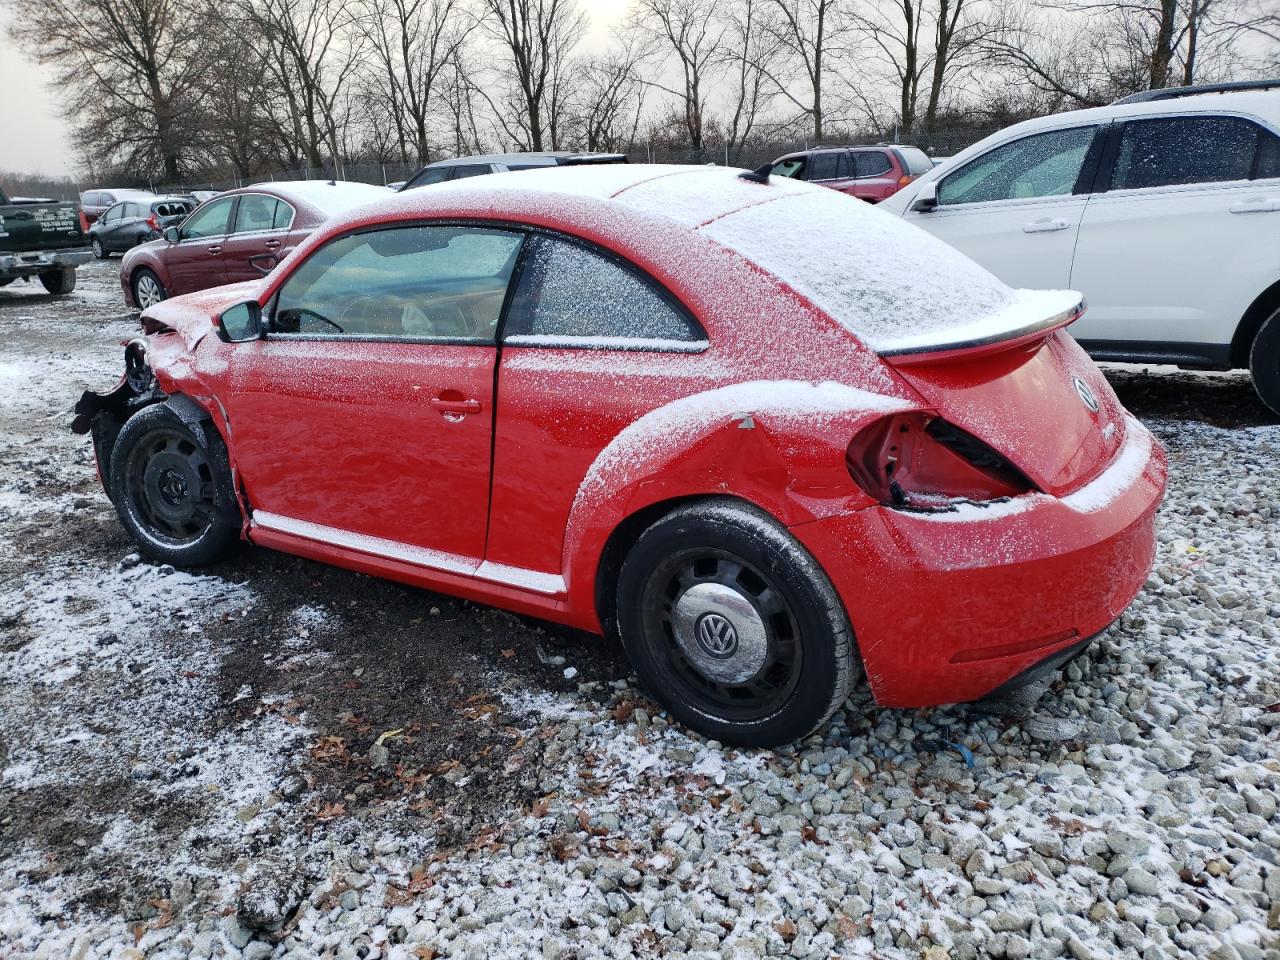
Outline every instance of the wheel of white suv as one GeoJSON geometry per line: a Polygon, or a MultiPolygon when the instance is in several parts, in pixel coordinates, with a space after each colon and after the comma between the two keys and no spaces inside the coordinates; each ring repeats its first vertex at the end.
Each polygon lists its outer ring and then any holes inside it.
{"type": "Polygon", "coordinates": [[[1250,369],[1255,389],[1264,403],[1280,417],[1280,309],[1265,320],[1255,337],[1250,353],[1250,369]]]}

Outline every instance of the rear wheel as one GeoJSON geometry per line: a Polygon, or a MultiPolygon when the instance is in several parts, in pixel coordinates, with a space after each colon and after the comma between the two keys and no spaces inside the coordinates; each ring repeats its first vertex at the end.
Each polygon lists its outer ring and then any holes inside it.
{"type": "Polygon", "coordinates": [[[205,442],[163,405],[148,406],[127,421],[119,433],[111,453],[110,476],[112,497],[120,518],[144,554],[154,560],[183,566],[204,565],[225,556],[239,539],[240,517],[222,438],[209,426],[205,442]]]}
{"type": "Polygon", "coordinates": [[[136,272],[132,281],[134,300],[139,309],[144,310],[166,299],[168,295],[163,285],[157,276],[150,270],[143,268],[136,272]]]}
{"type": "Polygon", "coordinates": [[[851,628],[838,597],[819,565],[782,527],[757,509],[732,501],[711,501],[676,509],[642,533],[624,562],[618,582],[618,625],[629,657],[649,692],[681,722],[722,742],[748,746],[770,746],[792,741],[814,731],[847,697],[856,675],[851,628]]]}
{"type": "Polygon", "coordinates": [[[1254,340],[1250,353],[1250,370],[1255,388],[1263,402],[1276,414],[1280,416],[1280,311],[1275,311],[1261,326],[1254,340]]]}
{"type": "Polygon", "coordinates": [[[94,257],[99,260],[107,259],[108,254],[99,237],[95,236],[91,242],[91,246],[94,257]]]}
{"type": "Polygon", "coordinates": [[[48,293],[55,295],[66,295],[71,293],[75,290],[77,279],[75,268],[68,267],[59,269],[44,271],[39,274],[39,279],[48,293]]]}

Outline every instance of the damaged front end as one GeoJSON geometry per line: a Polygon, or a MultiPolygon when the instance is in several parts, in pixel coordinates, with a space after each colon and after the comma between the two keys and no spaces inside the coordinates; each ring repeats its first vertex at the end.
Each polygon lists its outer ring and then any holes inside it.
{"type": "Polygon", "coordinates": [[[168,396],[160,389],[148,359],[148,346],[145,339],[139,337],[127,342],[125,349],[125,371],[116,386],[108,392],[85,391],[75,405],[71,431],[79,436],[91,432],[99,478],[109,497],[113,494],[110,473],[111,453],[118,435],[125,422],[143,407],[166,400],[168,396]]]}

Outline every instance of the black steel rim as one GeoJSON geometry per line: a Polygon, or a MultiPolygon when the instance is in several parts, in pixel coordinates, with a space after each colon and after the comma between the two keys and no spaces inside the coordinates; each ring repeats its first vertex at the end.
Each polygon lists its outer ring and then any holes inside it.
{"type": "Polygon", "coordinates": [[[644,636],[658,662],[661,671],[684,699],[702,713],[732,722],[750,722],[765,719],[777,713],[793,695],[801,674],[802,654],[800,627],[790,605],[777,584],[753,565],[727,551],[701,548],[674,553],[657,566],[646,581],[642,606],[644,636]],[[673,615],[677,601],[684,591],[698,583],[716,583],[731,587],[747,599],[766,624],[767,652],[765,663],[754,676],[742,683],[723,683],[708,678],[686,657],[674,633],[673,615]]]}
{"type": "Polygon", "coordinates": [[[177,429],[160,428],[148,432],[131,450],[126,461],[126,489],[133,515],[153,539],[171,546],[184,546],[198,541],[210,527],[215,516],[216,494],[213,472],[204,451],[190,436],[177,429]]]}

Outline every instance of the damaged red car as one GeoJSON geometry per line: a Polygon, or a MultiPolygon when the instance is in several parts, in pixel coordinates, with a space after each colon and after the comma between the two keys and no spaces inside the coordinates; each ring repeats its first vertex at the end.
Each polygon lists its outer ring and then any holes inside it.
{"type": "Polygon", "coordinates": [[[117,388],[80,399],[75,430],[92,433],[101,479],[125,526],[149,558],[182,566],[212,563],[242,540],[620,638],[648,690],[680,721],[722,742],[769,746],[807,735],[841,705],[863,675],[878,703],[901,708],[971,700],[1016,687],[1066,662],[1119,616],[1144,582],[1154,555],[1154,517],[1167,472],[1161,447],[1125,410],[1066,328],[1083,310],[1078,293],[1013,290],[941,242],[861,202],[805,183],[719,169],[632,165],[491,176],[394,196],[326,223],[265,279],[168,300],[147,308],[117,388]]]}

